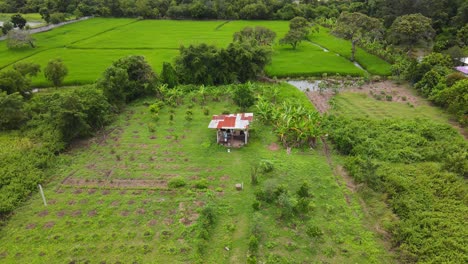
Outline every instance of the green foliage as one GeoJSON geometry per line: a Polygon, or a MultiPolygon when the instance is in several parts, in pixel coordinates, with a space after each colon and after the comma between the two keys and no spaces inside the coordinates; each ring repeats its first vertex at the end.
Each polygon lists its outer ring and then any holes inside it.
{"type": "Polygon", "coordinates": [[[297,192],[298,197],[303,198],[307,198],[311,197],[310,188],[310,186],[308,182],[303,182],[303,184],[302,184],[297,192]]]}
{"type": "Polygon", "coordinates": [[[8,95],[6,92],[0,92],[0,130],[4,130],[15,129],[19,128],[25,120],[26,116],[23,110],[23,97],[18,93],[13,93],[8,95]]]}
{"type": "Polygon", "coordinates": [[[253,254],[255,254],[258,250],[259,246],[259,242],[258,239],[255,235],[251,235],[249,239],[249,243],[248,244],[250,253],[253,254]]]}
{"type": "Polygon", "coordinates": [[[75,138],[87,136],[100,129],[111,120],[112,113],[110,105],[100,90],[98,90],[93,87],[86,87],[63,93],[56,92],[33,97],[26,107],[31,119],[27,124],[31,134],[42,139],[42,140],[52,152],[57,152],[62,150],[75,138]]]}
{"type": "Polygon", "coordinates": [[[173,88],[177,86],[178,84],[178,80],[177,75],[174,69],[170,63],[164,61],[162,71],[160,77],[162,83],[167,84],[168,88],[173,88]]]}
{"type": "Polygon", "coordinates": [[[242,31],[236,32],[234,33],[233,38],[233,42],[241,42],[252,43],[254,45],[258,44],[259,45],[272,45],[276,37],[276,33],[273,31],[267,28],[261,26],[257,26],[254,28],[250,27],[246,27],[241,30],[242,31]]]}
{"type": "Polygon", "coordinates": [[[19,62],[18,62],[13,65],[13,69],[19,72],[20,73],[24,76],[35,77],[40,71],[40,65],[35,63],[19,62]]]}
{"type": "Polygon", "coordinates": [[[13,23],[14,27],[17,27],[22,30],[26,25],[26,19],[20,14],[16,14],[11,16],[11,22],[13,23]]]}
{"type": "Polygon", "coordinates": [[[64,13],[57,12],[55,13],[50,14],[49,19],[48,17],[48,22],[52,23],[53,24],[58,24],[65,21],[66,20],[65,15],[64,13]]]}
{"type": "Polygon", "coordinates": [[[121,107],[125,104],[145,95],[156,95],[157,88],[156,87],[157,78],[151,67],[142,56],[127,56],[116,61],[103,73],[103,77],[99,80],[97,86],[103,90],[104,94],[108,99],[111,104],[121,107]]]}
{"type": "Polygon", "coordinates": [[[13,23],[12,23],[8,21],[4,23],[3,24],[3,25],[1,29],[3,34],[5,35],[12,30],[13,30],[14,26],[13,23]]]}
{"type": "Polygon", "coordinates": [[[258,45],[254,43],[236,42],[231,44],[225,49],[219,49],[212,45],[202,44],[195,46],[191,45],[188,47],[181,46],[180,50],[180,54],[176,59],[176,63],[175,67],[179,80],[184,83],[211,85],[216,84],[227,84],[237,81],[244,82],[255,79],[259,74],[263,73],[263,69],[270,61],[271,52],[270,48],[258,45]]]}
{"type": "Polygon", "coordinates": [[[249,83],[243,85],[239,85],[235,86],[235,87],[232,94],[232,98],[236,105],[238,105],[241,109],[241,111],[244,111],[250,107],[255,103],[255,99],[253,89],[253,84],[249,82],[249,83]]]}
{"type": "Polygon", "coordinates": [[[464,125],[464,126],[468,125],[468,79],[463,79],[458,81],[450,87],[448,87],[439,91],[434,95],[433,95],[432,99],[446,107],[449,112],[456,115],[460,124],[464,125]]]}
{"type": "Polygon", "coordinates": [[[273,124],[275,132],[285,147],[298,147],[305,146],[314,147],[316,146],[317,138],[324,133],[321,124],[321,117],[318,112],[307,109],[301,105],[286,101],[277,106],[266,101],[261,97],[256,105],[257,111],[261,119],[265,122],[273,124]]]}
{"type": "MultiPolygon", "coordinates": [[[[292,19],[291,18],[289,26],[289,30],[285,36],[280,40],[280,44],[289,44],[295,49],[300,42],[307,39],[308,35],[310,34],[311,26],[310,22],[306,19],[302,17],[296,17],[292,19]]],[[[317,32],[319,28],[315,27],[314,26],[313,31],[313,32],[317,32]]]]}
{"type": "Polygon", "coordinates": [[[372,40],[379,39],[382,35],[383,30],[384,28],[381,21],[376,18],[369,17],[364,14],[356,12],[357,13],[342,12],[339,17],[332,32],[332,34],[342,37],[352,41],[352,47],[351,60],[354,61],[356,49],[356,44],[362,41],[372,40]]]}
{"type": "Polygon", "coordinates": [[[171,188],[178,188],[183,187],[187,184],[185,180],[183,178],[179,177],[174,177],[176,178],[173,178],[169,181],[168,186],[171,188]]]}
{"type": "Polygon", "coordinates": [[[386,193],[389,204],[400,220],[392,223],[393,242],[403,253],[403,259],[419,262],[438,261],[465,262],[464,249],[462,237],[466,237],[466,233],[460,223],[464,222],[461,218],[468,209],[463,202],[467,190],[460,175],[466,177],[468,165],[465,158],[468,146],[455,130],[446,125],[442,125],[425,120],[381,120],[339,119],[331,118],[331,138],[339,151],[350,156],[346,165],[348,170],[358,182],[364,182],[377,191],[386,193]],[[458,173],[458,176],[443,170],[445,169],[458,173]],[[450,247],[444,246],[448,240],[452,242],[450,247]]]}
{"type": "Polygon", "coordinates": [[[12,49],[35,48],[35,44],[34,42],[35,40],[28,31],[18,30],[12,30],[7,33],[7,39],[6,43],[8,48],[12,49]]]}
{"type": "Polygon", "coordinates": [[[262,159],[259,163],[259,168],[262,173],[268,173],[273,171],[274,167],[273,162],[272,162],[268,160],[262,159]]]}
{"type": "Polygon", "coordinates": [[[68,69],[60,58],[56,58],[49,61],[46,66],[44,70],[44,75],[46,79],[52,83],[55,88],[59,87],[68,73],[68,69]]]}
{"type": "Polygon", "coordinates": [[[306,232],[309,237],[317,239],[322,237],[323,236],[323,232],[320,229],[320,228],[315,225],[311,223],[308,223],[306,228],[306,232]]]}
{"type": "Polygon", "coordinates": [[[403,45],[409,47],[410,49],[415,45],[420,42],[426,43],[431,42],[435,34],[435,32],[431,25],[432,23],[431,19],[426,17],[419,13],[415,14],[404,15],[396,18],[390,28],[389,40],[397,45],[403,45]]]}
{"type": "Polygon", "coordinates": [[[18,92],[22,95],[26,97],[30,95],[31,90],[30,85],[30,80],[19,72],[20,71],[14,70],[7,70],[5,71],[1,71],[0,74],[0,91],[4,91],[8,94],[10,94],[18,92]]]}

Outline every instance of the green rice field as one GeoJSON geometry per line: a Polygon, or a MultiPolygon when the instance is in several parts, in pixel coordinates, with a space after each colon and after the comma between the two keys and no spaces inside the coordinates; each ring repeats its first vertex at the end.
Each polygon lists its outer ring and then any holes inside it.
{"type": "MultiPolygon", "coordinates": [[[[50,59],[61,57],[69,69],[69,74],[63,82],[67,85],[75,85],[95,82],[104,70],[115,60],[123,56],[132,55],[144,55],[156,72],[161,71],[163,61],[171,62],[178,54],[179,46],[184,45],[206,43],[215,45],[219,47],[225,47],[231,42],[233,33],[238,31],[247,26],[263,26],[271,29],[277,33],[277,41],[288,31],[288,21],[193,21],[121,19],[94,18],[88,20],[63,26],[44,33],[35,34],[37,49],[8,50],[5,41],[0,41],[0,69],[7,69],[16,62],[23,61],[29,61],[37,63],[44,67],[50,59]]],[[[339,45],[351,45],[346,41],[329,35],[323,29],[319,36],[312,37],[312,41],[333,51],[325,52],[319,48],[306,42],[301,43],[297,50],[292,50],[290,46],[275,44],[272,64],[267,67],[266,71],[267,75],[280,77],[315,76],[325,73],[359,76],[366,73],[345,58],[349,56],[338,49],[339,45]]],[[[385,75],[389,65],[376,57],[359,50],[357,57],[358,61],[372,74],[380,74],[385,75]]],[[[41,74],[32,80],[34,86],[43,87],[49,85],[41,74]]]]}

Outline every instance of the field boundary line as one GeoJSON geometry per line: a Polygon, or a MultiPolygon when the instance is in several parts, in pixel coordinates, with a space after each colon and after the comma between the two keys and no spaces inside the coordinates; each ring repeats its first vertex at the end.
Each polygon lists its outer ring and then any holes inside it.
{"type": "Polygon", "coordinates": [[[222,23],[215,28],[215,32],[216,31],[220,30],[223,26],[231,22],[233,20],[230,20],[226,21],[222,23]]]}

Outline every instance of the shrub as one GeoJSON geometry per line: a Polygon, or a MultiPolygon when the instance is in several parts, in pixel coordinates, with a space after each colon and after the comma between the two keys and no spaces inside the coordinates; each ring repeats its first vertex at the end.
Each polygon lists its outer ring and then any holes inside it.
{"type": "Polygon", "coordinates": [[[313,224],[309,223],[306,228],[306,233],[309,237],[314,238],[321,238],[323,236],[323,232],[320,229],[320,228],[313,224]]]}
{"type": "Polygon", "coordinates": [[[274,167],[273,163],[271,161],[267,160],[261,160],[259,163],[259,168],[262,173],[267,173],[273,171],[274,167]]]}
{"type": "Polygon", "coordinates": [[[186,182],[183,178],[179,177],[174,177],[176,178],[173,178],[169,181],[168,186],[171,188],[178,188],[186,186],[187,183],[186,182]]]}
{"type": "Polygon", "coordinates": [[[255,235],[251,235],[249,239],[249,251],[254,254],[255,253],[258,251],[259,243],[258,239],[255,235]]]}
{"type": "Polygon", "coordinates": [[[200,179],[202,180],[195,181],[193,185],[194,188],[199,189],[204,189],[208,188],[208,181],[205,179],[200,179]]]}

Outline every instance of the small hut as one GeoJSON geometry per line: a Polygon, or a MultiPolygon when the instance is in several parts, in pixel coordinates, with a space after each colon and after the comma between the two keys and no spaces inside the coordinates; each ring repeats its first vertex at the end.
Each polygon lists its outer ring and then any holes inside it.
{"type": "Polygon", "coordinates": [[[253,113],[237,113],[239,114],[219,115],[213,115],[212,119],[207,127],[212,129],[216,129],[217,140],[218,144],[234,147],[240,147],[248,143],[249,131],[249,126],[253,119],[253,113]]]}

